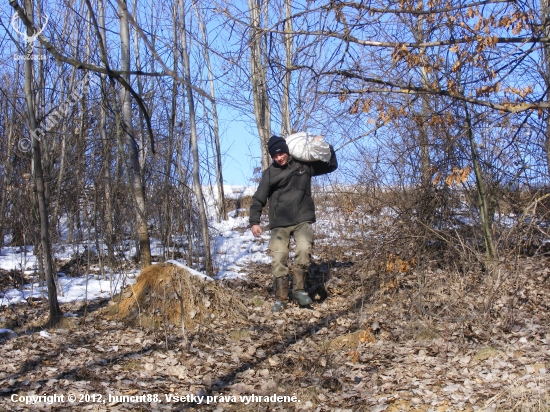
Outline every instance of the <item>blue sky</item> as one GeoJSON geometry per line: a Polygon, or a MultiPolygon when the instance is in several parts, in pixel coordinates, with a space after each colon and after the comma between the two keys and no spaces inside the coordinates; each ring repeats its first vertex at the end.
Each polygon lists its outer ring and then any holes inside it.
{"type": "Polygon", "coordinates": [[[233,185],[255,185],[252,181],[254,167],[259,167],[261,163],[259,139],[255,131],[256,127],[254,123],[240,119],[231,120],[227,119],[228,114],[226,112],[222,119],[220,144],[222,149],[223,163],[224,184],[233,185]]]}

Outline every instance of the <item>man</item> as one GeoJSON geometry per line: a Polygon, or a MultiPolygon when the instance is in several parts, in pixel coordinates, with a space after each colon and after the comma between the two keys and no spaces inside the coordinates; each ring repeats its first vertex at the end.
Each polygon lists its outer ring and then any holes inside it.
{"type": "Polygon", "coordinates": [[[288,146],[283,138],[273,135],[268,142],[268,149],[273,161],[272,165],[263,172],[260,184],[253,197],[250,209],[250,222],[253,235],[258,237],[263,233],[259,224],[262,210],[269,198],[269,227],[271,231],[269,246],[272,257],[272,271],[276,301],[272,308],[272,312],[278,312],[287,305],[289,289],[288,268],[287,264],[290,238],[294,237],[296,244],[295,260],[293,275],[293,299],[303,307],[313,302],[304,289],[306,277],[309,270],[310,259],[313,242],[313,233],[311,225],[316,220],[313,200],[311,196],[311,177],[329,173],[337,169],[337,162],[334,150],[330,147],[331,157],[328,163],[323,161],[303,162],[292,158],[289,154],[288,146]]]}

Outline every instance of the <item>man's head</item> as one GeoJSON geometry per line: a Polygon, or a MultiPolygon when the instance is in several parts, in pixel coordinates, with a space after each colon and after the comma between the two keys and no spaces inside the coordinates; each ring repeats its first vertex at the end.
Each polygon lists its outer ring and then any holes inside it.
{"type": "Polygon", "coordinates": [[[289,155],[289,150],[285,140],[281,137],[273,135],[268,142],[268,150],[272,158],[275,162],[281,166],[285,166],[288,161],[289,155]]]}

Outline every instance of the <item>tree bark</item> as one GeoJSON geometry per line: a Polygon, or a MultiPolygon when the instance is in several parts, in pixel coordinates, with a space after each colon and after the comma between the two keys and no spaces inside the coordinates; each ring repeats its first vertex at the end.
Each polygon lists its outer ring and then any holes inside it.
{"type": "MultiPolygon", "coordinates": [[[[136,211],[136,216],[139,247],[139,256],[143,269],[151,264],[151,254],[146,205],[146,196],[142,179],[141,168],[139,157],[139,149],[136,141],[133,127],[132,116],[131,97],[129,92],[125,88],[121,90],[122,111],[122,115],[121,119],[122,123],[125,149],[127,154],[126,159],[126,166],[129,178],[130,188],[136,211]]],[[[120,27],[121,47],[121,67],[123,72],[130,72],[130,37],[128,19],[128,13],[126,0],[119,2],[120,27]]],[[[130,81],[129,75],[123,75],[128,85],[130,81]]]]}
{"type": "MultiPolygon", "coordinates": [[[[144,173],[145,175],[146,159],[148,152],[148,148],[146,140],[146,130],[144,117],[142,112],[140,110],[139,114],[139,123],[140,149],[141,153],[140,160],[140,172],[143,177],[144,173]]],[[[136,63],[136,70],[140,72],[142,71],[140,55],[139,40],[137,30],[133,30],[133,35],[134,51],[136,63]]],[[[143,84],[141,76],[137,76],[136,80],[138,87],[138,94],[143,97],[143,84]]],[[[134,14],[137,20],[137,0],[134,0],[134,14]]]]}
{"type": "Polygon", "coordinates": [[[214,79],[214,72],[211,64],[209,48],[208,36],[205,25],[195,2],[193,4],[198,19],[199,25],[203,39],[204,47],[204,55],[208,73],[210,88],[210,94],[212,98],[211,103],[211,111],[213,123],[213,136],[215,149],[216,163],[216,177],[218,197],[218,203],[217,207],[218,215],[218,223],[222,219],[227,220],[227,211],[225,205],[225,198],[223,184],[222,157],[219,135],[219,121],[216,101],[216,97],[214,79]]]}
{"type": "Polygon", "coordinates": [[[262,43],[265,37],[262,33],[260,22],[260,12],[261,3],[257,0],[248,0],[248,4],[250,15],[250,51],[251,79],[255,118],[260,141],[262,170],[267,169],[271,163],[271,158],[268,151],[267,143],[271,135],[271,112],[267,87],[267,75],[265,46],[262,43]]]}
{"type": "Polygon", "coordinates": [[[291,72],[293,52],[293,38],[292,34],[291,5],[292,0],[284,0],[285,8],[285,30],[284,39],[286,59],[285,67],[286,71],[284,77],[282,101],[282,106],[281,110],[282,116],[282,129],[281,133],[283,137],[285,137],[292,133],[290,114],[290,94],[291,72]]]}
{"type": "Polygon", "coordinates": [[[464,104],[465,116],[465,127],[470,146],[471,154],[476,180],[476,186],[483,234],[486,250],[486,256],[489,263],[492,260],[496,257],[496,250],[494,246],[491,229],[492,225],[492,219],[489,213],[488,197],[486,193],[477,151],[469,110],[466,103],[464,104]]]}
{"type": "MultiPolygon", "coordinates": [[[[167,255],[170,244],[173,224],[170,213],[170,181],[172,166],[172,161],[177,112],[177,102],[178,84],[176,80],[172,80],[171,97],[170,118],[168,134],[168,142],[165,159],[164,172],[162,218],[162,227],[161,232],[163,240],[163,259],[167,260],[167,255]]],[[[173,67],[174,72],[177,72],[178,64],[178,46],[177,23],[177,16],[178,4],[173,4],[173,27],[172,38],[173,46],[172,51],[174,60],[173,67]]]]}
{"type": "MultiPolygon", "coordinates": [[[[430,101],[428,95],[422,95],[420,113],[417,117],[417,124],[419,131],[419,139],[418,141],[420,153],[420,178],[422,190],[429,200],[429,193],[431,190],[431,167],[429,147],[428,119],[430,112],[430,101]]],[[[425,22],[422,14],[412,24],[411,30],[415,39],[418,44],[424,43],[425,37],[425,22]]],[[[419,47],[421,62],[419,68],[421,86],[426,88],[430,86],[430,82],[429,75],[426,69],[426,47],[419,47]]],[[[424,10],[424,4],[420,5],[424,10]]]]}
{"type": "Polygon", "coordinates": [[[204,198],[201,185],[199,169],[199,160],[198,142],[195,111],[193,94],[193,90],[190,86],[191,80],[189,56],[188,51],[185,18],[184,0],[180,0],[180,17],[182,26],[181,35],[181,42],[183,62],[183,72],[186,79],[186,87],[189,115],[191,143],[191,148],[193,160],[193,184],[198,206],[203,242],[205,269],[208,276],[213,276],[213,267],[211,255],[208,222],[205,206],[204,198]]]}
{"type": "MultiPolygon", "coordinates": [[[[546,85],[546,101],[550,103],[550,45],[546,42],[543,47],[544,69],[543,78],[546,85]]],[[[545,122],[545,134],[544,149],[546,157],[546,161],[548,174],[548,178],[550,179],[550,109],[546,109],[545,112],[546,117],[545,122]]],[[[548,0],[540,0],[541,10],[541,20],[543,23],[542,27],[543,33],[546,36],[550,35],[550,6],[548,0]]]]}
{"type": "MultiPolygon", "coordinates": [[[[105,73],[100,76],[101,97],[100,116],[100,123],[99,127],[103,157],[102,173],[103,183],[103,188],[105,197],[104,216],[105,232],[104,241],[107,247],[107,264],[112,271],[116,263],[114,248],[115,239],[114,218],[114,207],[111,171],[112,153],[112,144],[107,132],[107,107],[109,107],[109,99],[108,84],[105,73]]],[[[103,51],[107,49],[106,40],[105,17],[105,12],[103,0],[98,0],[98,13],[99,27],[96,27],[97,31],[98,39],[102,46],[100,50],[105,65],[107,65],[107,56],[103,55],[103,51]]],[[[112,99],[116,101],[114,95],[112,99]]]]}
{"type": "MultiPolygon", "coordinates": [[[[16,112],[14,108],[15,105],[8,109],[9,103],[6,99],[3,112],[5,116],[5,124],[7,124],[6,142],[5,145],[6,149],[4,161],[4,166],[2,184],[0,190],[3,195],[0,200],[0,251],[4,245],[4,237],[6,224],[5,220],[5,216],[8,203],[9,193],[9,184],[12,172],[13,172],[13,161],[11,157],[14,147],[17,143],[14,139],[14,127],[16,123],[15,118],[16,112]]],[[[14,95],[17,95],[19,83],[15,81],[14,86],[14,95]]],[[[19,64],[17,64],[18,69],[17,72],[19,71],[19,64]]]]}
{"type": "MultiPolygon", "coordinates": [[[[36,195],[38,206],[40,225],[40,242],[43,250],[44,268],[48,292],[49,312],[49,323],[52,324],[56,323],[62,315],[57,298],[57,291],[54,276],[54,269],[49,234],[49,218],[48,205],[46,200],[45,187],[42,164],[41,148],[41,144],[36,135],[32,134],[32,152],[34,179],[36,186],[36,195]]],[[[25,60],[25,77],[24,86],[26,99],[30,130],[36,130],[38,126],[35,114],[35,108],[33,90],[34,68],[32,59],[25,60]]],[[[26,13],[32,21],[33,11],[33,4],[32,0],[26,0],[26,13]]],[[[30,37],[34,32],[30,28],[27,33],[30,37]]]]}

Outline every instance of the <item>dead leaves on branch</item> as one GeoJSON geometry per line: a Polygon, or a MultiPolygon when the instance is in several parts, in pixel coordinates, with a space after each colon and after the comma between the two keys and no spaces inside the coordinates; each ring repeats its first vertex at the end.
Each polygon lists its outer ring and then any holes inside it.
{"type": "Polygon", "coordinates": [[[497,29],[503,29],[507,30],[514,35],[519,35],[523,32],[532,30],[532,23],[535,19],[532,13],[524,10],[516,9],[509,10],[503,13],[496,10],[492,13],[483,12],[477,7],[470,7],[464,12],[460,12],[445,14],[445,19],[454,24],[457,24],[464,29],[471,33],[482,33],[489,34],[497,29]]]}
{"type": "Polygon", "coordinates": [[[428,120],[428,125],[433,127],[436,126],[450,126],[454,124],[456,124],[457,120],[456,119],[451,112],[445,112],[443,113],[435,113],[430,116],[428,120]]]}
{"type": "Polygon", "coordinates": [[[497,84],[489,85],[485,85],[481,87],[476,89],[475,94],[476,92],[476,97],[483,96],[488,96],[493,93],[497,93],[500,92],[501,87],[500,83],[495,83],[497,84]]]}
{"type": "Polygon", "coordinates": [[[526,86],[522,88],[508,87],[503,91],[507,94],[512,94],[522,99],[533,93],[533,89],[531,85],[526,86]]]}
{"type": "MultiPolygon", "coordinates": [[[[398,116],[405,116],[407,112],[406,108],[402,107],[385,106],[381,103],[376,104],[376,108],[378,115],[378,119],[369,119],[369,122],[377,124],[387,124],[389,123],[398,116]]],[[[349,109],[348,112],[353,115],[358,114],[360,111],[364,113],[369,113],[371,110],[374,103],[372,99],[366,98],[360,98],[355,100],[349,109]]]]}
{"type": "MultiPolygon", "coordinates": [[[[481,11],[480,7],[453,7],[453,11],[438,11],[449,5],[433,1],[434,14],[430,14],[424,2],[411,2],[411,7],[406,6],[401,12],[408,10],[426,26],[425,32],[433,31],[434,38],[428,41],[412,30],[411,34],[418,37],[418,43],[385,43],[381,46],[391,53],[389,65],[421,69],[425,78],[417,81],[417,85],[411,86],[411,81],[401,85],[395,78],[383,78],[383,75],[370,75],[358,76],[357,79],[383,87],[359,87],[352,93],[357,94],[377,93],[426,93],[445,96],[502,111],[515,113],[527,110],[536,110],[545,107],[545,102],[541,103],[535,95],[536,85],[518,86],[513,84],[515,80],[514,76],[501,77],[507,72],[495,68],[495,62],[501,53],[498,48],[503,47],[504,58],[515,59],[505,48],[509,42],[522,42],[521,38],[508,36],[525,36],[525,41],[546,42],[536,22],[541,18],[533,15],[532,11],[522,9],[513,2],[501,7],[495,3],[494,8],[481,11]],[[468,79],[471,89],[463,91],[459,80],[466,72],[473,73],[472,78],[468,79]],[[432,18],[444,27],[446,21],[452,29],[447,33],[442,33],[431,24],[432,18]],[[420,6],[424,12],[422,17],[414,15],[414,10],[420,6]],[[425,77],[431,73],[438,73],[429,79],[425,77]],[[531,103],[525,103],[529,97],[531,103]]],[[[347,110],[351,114],[370,113],[371,104],[365,105],[363,99],[356,99],[347,110]]],[[[343,92],[339,96],[341,102],[346,101],[352,92],[343,92]]],[[[510,66],[520,62],[521,56],[515,60],[510,60],[510,66]]],[[[390,8],[386,13],[393,13],[390,8]]]]}
{"type": "MultiPolygon", "coordinates": [[[[445,185],[449,187],[457,186],[466,182],[471,172],[470,165],[463,168],[453,167],[451,173],[446,176],[444,180],[445,185]]],[[[432,182],[434,186],[438,185],[443,179],[443,176],[441,172],[437,172],[436,176],[432,182]]]]}
{"type": "Polygon", "coordinates": [[[521,34],[521,32],[525,30],[529,30],[534,17],[532,14],[525,11],[515,10],[509,14],[505,15],[498,20],[494,22],[495,27],[504,28],[508,30],[511,30],[512,34],[517,35],[521,34]]]}
{"type": "Polygon", "coordinates": [[[391,55],[393,64],[396,64],[401,61],[405,61],[408,67],[409,68],[420,67],[428,74],[440,70],[445,61],[443,58],[438,58],[434,60],[430,60],[424,50],[416,51],[409,49],[406,45],[402,44],[395,47],[392,51],[392,55],[391,55]]]}

